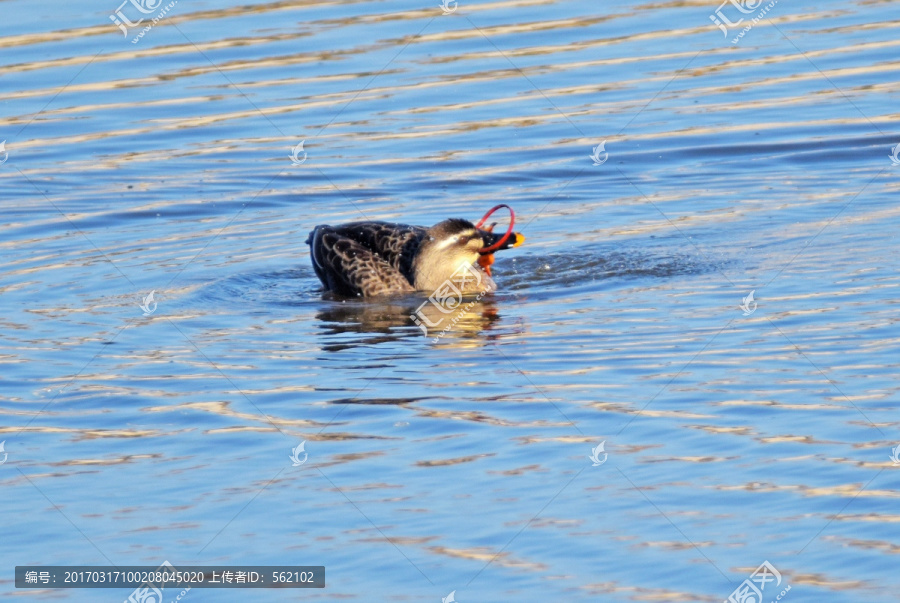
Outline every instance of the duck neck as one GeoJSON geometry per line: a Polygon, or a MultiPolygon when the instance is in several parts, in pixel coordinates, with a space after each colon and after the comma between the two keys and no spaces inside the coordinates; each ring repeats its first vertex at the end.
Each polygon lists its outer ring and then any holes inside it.
{"type": "Polygon", "coordinates": [[[413,265],[414,286],[417,290],[431,293],[441,291],[452,292],[451,286],[461,293],[481,292],[494,289],[493,282],[489,276],[471,262],[458,258],[454,261],[442,261],[426,251],[417,257],[413,265]]]}
{"type": "Polygon", "coordinates": [[[430,292],[439,288],[459,267],[455,266],[450,267],[439,261],[435,254],[426,248],[420,251],[413,264],[413,269],[414,285],[417,290],[430,292]]]}

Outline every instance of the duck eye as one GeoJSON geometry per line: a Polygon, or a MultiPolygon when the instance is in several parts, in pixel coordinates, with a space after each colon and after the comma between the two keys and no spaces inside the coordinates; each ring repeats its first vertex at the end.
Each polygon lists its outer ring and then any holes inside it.
{"type": "Polygon", "coordinates": [[[459,236],[458,239],[458,243],[462,245],[466,245],[469,241],[471,237],[465,236],[459,236]]]}

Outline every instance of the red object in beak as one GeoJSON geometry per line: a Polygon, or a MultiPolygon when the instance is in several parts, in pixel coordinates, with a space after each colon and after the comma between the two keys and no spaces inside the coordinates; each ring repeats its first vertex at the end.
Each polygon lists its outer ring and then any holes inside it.
{"type": "MultiPolygon", "coordinates": [[[[505,208],[509,210],[510,216],[510,223],[507,231],[503,237],[492,245],[480,249],[479,252],[482,256],[489,255],[505,244],[513,232],[515,217],[514,212],[511,207],[505,204],[499,204],[489,210],[475,226],[476,228],[480,228],[495,211],[501,208],[505,208]]],[[[479,258],[479,265],[483,266],[490,276],[489,266],[494,262],[492,256],[490,261],[485,267],[479,258]]],[[[493,225],[487,229],[489,232],[493,229],[493,225]]]]}

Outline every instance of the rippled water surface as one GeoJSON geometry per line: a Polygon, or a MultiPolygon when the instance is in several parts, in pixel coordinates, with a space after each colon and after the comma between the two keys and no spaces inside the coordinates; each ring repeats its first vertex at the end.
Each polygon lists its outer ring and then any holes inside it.
{"type": "MultiPolygon", "coordinates": [[[[325,590],[190,590],[187,601],[375,600],[460,601],[723,601],[766,560],[780,573],[780,584],[767,583],[762,600],[843,602],[894,601],[900,584],[900,462],[890,458],[900,439],[900,263],[898,259],[900,144],[900,9],[890,1],[608,3],[543,0],[477,2],[389,1],[176,2],[148,31],[156,10],[125,34],[111,19],[117,3],[5,0],[0,48],[0,204],[0,443],[0,594],[50,600],[122,601],[131,590],[22,590],[12,582],[15,565],[325,565],[325,590]],[[497,294],[472,303],[445,334],[424,336],[410,318],[424,296],[369,302],[323,299],[303,240],[315,224],[375,219],[430,225],[450,216],[475,220],[497,202],[512,205],[526,244],[496,257],[497,294]],[[709,17],[717,10],[737,26],[721,31],[709,17]],[[294,467],[290,452],[303,441],[308,460],[294,467]]],[[[134,23],[142,14],[130,3],[117,8],[134,23]]]]}

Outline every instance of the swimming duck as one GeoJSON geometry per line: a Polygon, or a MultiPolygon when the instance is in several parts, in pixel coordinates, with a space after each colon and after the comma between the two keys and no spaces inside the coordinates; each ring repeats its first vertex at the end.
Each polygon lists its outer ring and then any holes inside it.
{"type": "Polygon", "coordinates": [[[521,234],[512,232],[515,216],[507,205],[497,205],[477,225],[463,219],[447,219],[429,228],[420,226],[374,221],[355,222],[337,226],[321,225],[315,227],[306,242],[310,247],[313,268],[326,290],[340,296],[369,297],[419,291],[434,292],[451,282],[463,293],[496,291],[496,285],[491,277],[493,252],[520,245],[525,239],[521,234]],[[511,219],[508,231],[501,235],[492,232],[494,224],[481,228],[489,216],[500,207],[509,208],[511,219]]]}

